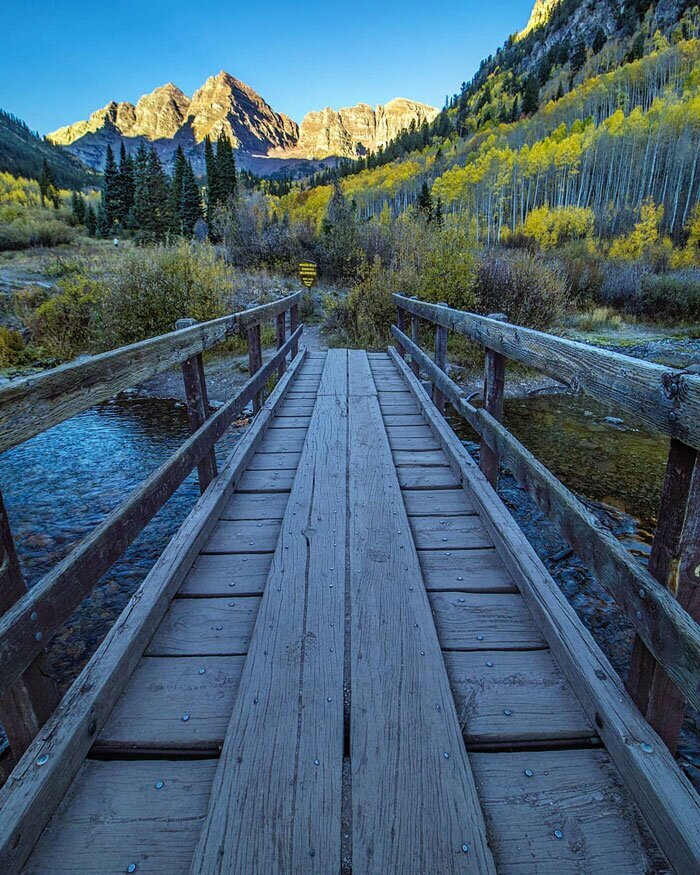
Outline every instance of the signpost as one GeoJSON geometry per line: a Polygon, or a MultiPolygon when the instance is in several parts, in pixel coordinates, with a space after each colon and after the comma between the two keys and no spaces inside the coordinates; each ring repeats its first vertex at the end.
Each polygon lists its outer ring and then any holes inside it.
{"type": "Polygon", "coordinates": [[[317,282],[317,266],[315,262],[311,261],[299,261],[299,273],[302,284],[308,288],[311,288],[317,282]]]}

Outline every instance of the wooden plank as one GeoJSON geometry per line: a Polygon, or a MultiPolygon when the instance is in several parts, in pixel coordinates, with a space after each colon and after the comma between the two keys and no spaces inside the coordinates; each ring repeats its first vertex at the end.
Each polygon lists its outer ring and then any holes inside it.
{"type": "Polygon", "coordinates": [[[639,873],[669,871],[663,860],[657,853],[649,853],[643,835],[646,830],[637,809],[622,784],[606,753],[598,750],[565,750],[506,753],[475,753],[470,756],[483,805],[491,844],[498,871],[506,873],[563,872],[639,873]]]}
{"type": "Polygon", "coordinates": [[[426,422],[419,413],[400,414],[388,413],[384,413],[383,416],[388,432],[390,428],[399,427],[422,427],[426,422]]]}
{"type": "Polygon", "coordinates": [[[0,870],[11,875],[20,871],[35,843],[66,791],[95,738],[100,731],[176,591],[185,577],[219,514],[226,505],[249,459],[253,454],[305,352],[303,348],[283,378],[277,385],[249,430],[237,444],[228,463],[195,507],[159,558],[102,643],[62,700],[60,710],[54,713],[13,772],[10,779],[0,790],[0,870]]]}
{"type": "Polygon", "coordinates": [[[462,515],[474,513],[474,509],[461,487],[450,490],[424,490],[416,491],[404,490],[402,494],[408,516],[449,515],[462,515]]]}
{"type": "MultiPolygon", "coordinates": [[[[458,386],[438,370],[424,353],[419,350],[415,354],[421,359],[424,368],[441,386],[444,393],[464,418],[496,448],[501,459],[510,469],[520,484],[528,491],[548,517],[556,523],[564,537],[616,600],[650,651],[695,707],[700,707],[700,627],[670,594],[608,529],[604,527],[580,500],[569,490],[500,423],[484,410],[475,408],[465,400],[458,386]]],[[[412,342],[404,336],[403,343],[412,352],[412,342]]]]}
{"type": "Polygon", "coordinates": [[[200,596],[258,595],[263,593],[272,560],[272,553],[244,554],[229,554],[199,555],[178,592],[179,596],[193,597],[200,596]]]}
{"type": "MultiPolygon", "coordinates": [[[[200,353],[185,360],[182,364],[182,372],[185,389],[188,417],[191,433],[196,433],[204,423],[209,414],[209,405],[202,356],[200,353]]],[[[213,448],[202,458],[198,465],[198,476],[200,488],[202,494],[217,474],[217,465],[215,449],[213,448]]],[[[178,320],[177,327],[181,328],[188,327],[184,323],[190,323],[194,324],[194,320],[178,320]]]]}
{"type": "Polygon", "coordinates": [[[235,493],[222,513],[220,519],[233,520],[249,520],[282,519],[286,508],[287,498],[286,493],[235,493]]]}
{"type": "Polygon", "coordinates": [[[473,339],[485,346],[546,374],[556,380],[633,414],[638,421],[696,448],[700,448],[700,376],[654,364],[643,360],[541,332],[437,305],[401,298],[402,304],[407,310],[473,339]]]}
{"type": "Polygon", "coordinates": [[[476,513],[465,516],[447,516],[443,517],[429,516],[412,516],[409,521],[417,549],[428,550],[463,549],[492,547],[493,543],[476,513]]]}
{"type": "MultiPolygon", "coordinates": [[[[286,313],[284,312],[278,314],[275,320],[276,330],[276,343],[278,349],[284,346],[286,330],[286,313]]],[[[286,369],[286,361],[283,359],[278,366],[277,375],[278,379],[281,379],[286,369]]]]}
{"type": "Polygon", "coordinates": [[[289,307],[294,296],[290,296],[282,301],[200,324],[190,328],[163,335],[18,380],[0,389],[0,453],[126,389],[139,384],[151,377],[164,372],[193,355],[218,344],[235,333],[250,317],[261,319],[271,318],[279,308],[289,307]]]}
{"type": "Polygon", "coordinates": [[[351,720],[352,822],[352,868],[359,872],[494,872],[483,821],[447,678],[400,495],[399,486],[377,400],[370,396],[352,395],[349,404],[349,502],[354,516],[350,532],[350,636],[352,692],[351,720]]]}
{"type": "Polygon", "coordinates": [[[335,395],[345,398],[347,394],[348,366],[348,351],[344,349],[332,349],[327,352],[324,370],[318,388],[318,396],[335,395]]]}
{"type": "Polygon", "coordinates": [[[29,875],[78,872],[82,875],[103,875],[114,872],[161,873],[180,875],[187,873],[195,844],[206,810],[215,764],[213,760],[106,762],[88,760],[82,768],[69,792],[42,837],[25,871],[29,875]]]}
{"type": "Polygon", "coordinates": [[[292,416],[284,417],[280,416],[276,417],[274,422],[270,425],[270,431],[274,430],[299,429],[307,429],[311,418],[311,413],[303,416],[292,416]]]}
{"type": "MultiPolygon", "coordinates": [[[[343,693],[346,509],[346,403],[328,379],[316,406],[261,608],[212,790],[211,803],[193,861],[192,873],[337,872],[340,864],[342,764],[343,760],[343,693]]],[[[347,371],[339,366],[339,357],[329,353],[325,368],[343,382],[347,371]]]]}
{"type": "Polygon", "coordinates": [[[140,661],[93,747],[93,753],[141,752],[155,755],[159,752],[192,751],[208,751],[216,755],[222,744],[239,685],[245,656],[212,656],[180,657],[145,657],[140,661]]]}
{"type": "Polygon", "coordinates": [[[554,657],[571,684],[588,718],[593,722],[614,763],[662,849],[678,872],[700,869],[700,800],[687,778],[681,773],[669,751],[634,706],[622,683],[593,639],[580,622],[571,607],[502,503],[497,497],[462,444],[439,414],[398,356],[391,354],[444,449],[461,471],[466,489],[477,505],[505,564],[527,602],[528,608],[547,639],[554,657]]]}
{"type": "Polygon", "coordinates": [[[449,467],[407,466],[397,467],[397,474],[401,488],[408,490],[420,490],[453,489],[459,486],[460,482],[449,467]]]}
{"type": "Polygon", "coordinates": [[[424,467],[441,466],[447,466],[447,461],[441,449],[436,450],[415,451],[411,450],[395,450],[393,455],[396,466],[424,467]]]}
{"type": "Polygon", "coordinates": [[[259,453],[268,453],[291,452],[300,453],[303,447],[305,438],[305,434],[302,430],[296,429],[278,429],[267,434],[259,449],[259,453]]]}
{"type": "Polygon", "coordinates": [[[503,563],[494,549],[473,549],[471,550],[419,550],[418,554],[425,583],[427,590],[439,590],[475,592],[515,592],[516,588],[503,563]]]}
{"type": "MultiPolygon", "coordinates": [[[[348,392],[350,395],[377,396],[377,389],[375,382],[366,353],[361,350],[348,350],[348,373],[349,377],[348,392]]],[[[405,387],[401,387],[402,391],[405,391],[405,387]]]]}
{"type": "Polygon", "coordinates": [[[217,553],[257,553],[274,551],[281,527],[281,520],[241,521],[220,520],[214,528],[209,539],[202,549],[202,553],[206,554],[217,553]]]}
{"type": "Polygon", "coordinates": [[[441,646],[444,650],[514,650],[541,649],[546,647],[546,641],[535,625],[520,594],[473,593],[458,591],[435,591],[430,593],[429,598],[441,646]]]}
{"type": "MultiPolygon", "coordinates": [[[[255,377],[248,381],[240,392],[206,420],[205,424],[191,437],[73,550],[38,582],[0,618],[0,692],[15,681],[44,647],[73,611],[92,590],[101,577],[124,552],[204,455],[223,434],[274,369],[276,360],[273,356],[255,377]]],[[[276,352],[279,357],[285,349],[276,352]]]]}
{"type": "MultiPolygon", "coordinates": [[[[448,332],[443,326],[435,325],[434,348],[434,360],[437,367],[443,371],[447,371],[447,350],[448,332]]],[[[444,395],[441,392],[438,387],[434,385],[432,395],[433,402],[440,413],[444,415],[445,403],[444,395]]]]}
{"type": "Polygon", "coordinates": [[[380,404],[382,413],[385,416],[401,416],[410,415],[415,416],[418,412],[418,408],[414,403],[404,402],[392,404],[387,402],[380,404]]]}
{"type": "Polygon", "coordinates": [[[446,652],[444,657],[460,723],[467,745],[491,745],[531,741],[546,742],[595,737],[596,733],[583,711],[570,686],[547,650],[515,651],[488,650],[484,652],[446,652]]]}
{"type": "Polygon", "coordinates": [[[274,471],[246,471],[239,482],[237,492],[242,493],[275,493],[284,492],[288,493],[291,489],[294,481],[295,471],[287,469],[274,471]]]}
{"type": "Polygon", "coordinates": [[[248,470],[296,470],[301,454],[300,452],[261,452],[259,451],[251,460],[248,470]]]}
{"type": "Polygon", "coordinates": [[[180,598],[173,600],[144,653],[149,656],[226,655],[238,655],[247,653],[261,599],[253,596],[239,597],[231,596],[226,598],[180,598]]]}
{"type": "MultiPolygon", "coordinates": [[[[485,354],[484,377],[484,389],[483,394],[485,410],[500,422],[503,414],[505,371],[506,359],[502,354],[487,347],[485,354]]],[[[483,437],[480,447],[480,467],[486,478],[495,489],[498,485],[499,456],[483,437]]],[[[507,322],[507,317],[500,313],[489,314],[488,318],[492,320],[507,322]]],[[[442,408],[436,405],[439,412],[444,414],[444,403],[442,408]]]]}

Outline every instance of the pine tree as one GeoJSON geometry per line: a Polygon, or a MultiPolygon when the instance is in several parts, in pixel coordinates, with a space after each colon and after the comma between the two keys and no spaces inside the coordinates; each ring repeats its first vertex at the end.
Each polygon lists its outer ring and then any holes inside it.
{"type": "Polygon", "coordinates": [[[536,76],[532,75],[528,78],[523,94],[522,105],[523,114],[530,115],[536,112],[539,107],[539,85],[536,76]]]}
{"type": "Polygon", "coordinates": [[[433,215],[433,206],[431,193],[427,181],[424,181],[419,194],[416,205],[419,212],[424,215],[428,222],[432,221],[433,215]]]}
{"type": "Polygon", "coordinates": [[[579,39],[574,45],[571,60],[571,71],[574,73],[578,72],[585,64],[587,57],[586,45],[583,39],[579,39]]]}
{"type": "Polygon", "coordinates": [[[86,220],[86,206],[85,201],[80,193],[73,190],[71,198],[71,213],[78,224],[84,225],[86,220]]]}
{"type": "Polygon", "coordinates": [[[205,138],[205,159],[206,173],[208,218],[211,220],[213,208],[219,201],[220,188],[218,178],[216,157],[210,139],[207,135],[205,138]]]}
{"type": "Polygon", "coordinates": [[[85,216],[85,225],[89,235],[91,236],[95,236],[97,228],[97,216],[94,207],[90,205],[86,205],[85,216]]]}
{"type": "Polygon", "coordinates": [[[182,220],[181,201],[183,189],[183,184],[188,163],[181,146],[178,146],[175,158],[173,173],[171,181],[171,191],[172,211],[176,218],[178,231],[182,231],[182,220]]]}
{"type": "Polygon", "coordinates": [[[203,217],[203,213],[200,190],[191,165],[188,161],[185,161],[179,204],[180,227],[183,234],[188,237],[192,235],[196,221],[203,217]]]}
{"type": "Polygon", "coordinates": [[[216,176],[218,184],[217,203],[228,204],[234,199],[237,193],[237,174],[235,160],[231,144],[225,133],[221,132],[217,140],[216,163],[216,176]]]}
{"type": "Polygon", "coordinates": [[[116,219],[124,226],[128,226],[130,213],[133,206],[134,198],[134,166],[133,161],[126,151],[124,143],[121,143],[118,179],[117,184],[117,194],[116,219]]]}
{"type": "Polygon", "coordinates": [[[152,148],[149,153],[148,166],[149,211],[150,215],[147,230],[151,231],[154,237],[159,240],[163,239],[169,232],[176,230],[176,218],[172,208],[171,187],[155,148],[152,148]]]}
{"type": "Polygon", "coordinates": [[[42,207],[46,207],[46,200],[50,201],[53,205],[55,209],[58,209],[60,202],[60,197],[53,173],[46,159],[44,159],[43,163],[41,176],[39,182],[41,203],[42,207]]]}
{"type": "Polygon", "coordinates": [[[114,223],[118,220],[119,202],[119,172],[111,146],[107,145],[102,191],[102,211],[101,232],[104,236],[108,236],[114,223]]]}
{"type": "Polygon", "coordinates": [[[142,143],[139,148],[134,161],[134,200],[129,221],[130,226],[136,230],[146,228],[149,220],[150,206],[148,186],[148,177],[149,157],[147,149],[142,143]]]}
{"type": "Polygon", "coordinates": [[[444,216],[442,204],[442,200],[439,195],[436,202],[434,218],[435,223],[438,227],[442,227],[444,223],[444,216]]]}

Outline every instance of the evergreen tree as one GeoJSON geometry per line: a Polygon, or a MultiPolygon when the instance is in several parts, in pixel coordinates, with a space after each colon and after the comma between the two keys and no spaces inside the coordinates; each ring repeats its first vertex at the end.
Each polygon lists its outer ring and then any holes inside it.
{"type": "Polygon", "coordinates": [[[60,204],[60,197],[53,173],[46,159],[44,159],[43,163],[41,176],[39,182],[41,203],[42,207],[46,207],[46,201],[51,202],[56,210],[60,204]]]}
{"type": "Polygon", "coordinates": [[[592,49],[595,55],[596,54],[601,51],[604,46],[605,46],[606,40],[605,32],[599,27],[598,27],[594,36],[592,44],[592,49]]]}
{"type": "Polygon", "coordinates": [[[571,70],[574,74],[580,70],[585,64],[587,57],[586,45],[583,39],[579,39],[575,44],[573,48],[573,52],[571,58],[571,70]]]}
{"type": "Polygon", "coordinates": [[[172,210],[177,222],[178,231],[182,231],[182,220],[181,201],[183,190],[183,184],[188,163],[181,146],[178,146],[175,158],[173,173],[171,181],[171,192],[172,210]]]}
{"type": "Polygon", "coordinates": [[[444,216],[442,204],[442,200],[439,195],[436,202],[434,218],[435,223],[438,227],[442,227],[444,223],[444,216]]]}
{"type": "Polygon", "coordinates": [[[216,175],[218,183],[218,203],[228,204],[235,198],[237,191],[237,173],[233,149],[229,140],[222,131],[217,140],[216,163],[217,170],[216,175]]]}
{"type": "Polygon", "coordinates": [[[90,205],[86,205],[85,214],[85,225],[89,235],[91,236],[95,236],[97,229],[97,216],[94,207],[90,205]]]}
{"type": "Polygon", "coordinates": [[[429,223],[433,219],[433,206],[431,193],[427,181],[424,181],[419,194],[417,202],[417,208],[419,212],[425,216],[429,223]]]}
{"type": "Polygon", "coordinates": [[[205,139],[205,156],[207,195],[207,204],[209,221],[211,220],[213,208],[216,204],[220,202],[220,189],[217,170],[217,163],[216,158],[210,138],[207,136],[205,139]]]}
{"type": "Polygon", "coordinates": [[[203,217],[203,213],[200,190],[191,165],[187,160],[185,166],[182,181],[179,205],[180,228],[184,235],[190,237],[193,232],[196,221],[203,217]]]}
{"type": "Polygon", "coordinates": [[[134,159],[134,202],[132,207],[129,222],[131,228],[138,229],[145,228],[148,223],[150,209],[149,205],[148,184],[148,174],[149,158],[148,151],[142,143],[134,159]]]}
{"type": "Polygon", "coordinates": [[[100,224],[102,236],[108,236],[115,221],[118,221],[119,203],[119,172],[111,146],[107,145],[102,191],[102,218],[100,224]]]}
{"type": "Polygon", "coordinates": [[[172,205],[171,187],[155,148],[147,150],[142,146],[137,154],[134,165],[135,179],[135,195],[132,216],[132,224],[139,231],[142,238],[146,240],[161,240],[171,231],[176,230],[177,224],[172,205]]]}
{"type": "Polygon", "coordinates": [[[79,225],[84,225],[86,220],[86,204],[81,194],[73,190],[71,198],[71,211],[74,218],[79,225]]]}
{"type": "Polygon", "coordinates": [[[132,159],[127,153],[123,142],[120,151],[120,157],[119,170],[117,184],[117,195],[116,218],[123,226],[127,226],[129,222],[130,212],[133,206],[134,198],[134,164],[132,159]]]}
{"type": "Polygon", "coordinates": [[[522,104],[522,110],[524,114],[529,115],[533,114],[538,110],[540,97],[539,92],[539,85],[536,75],[531,75],[528,79],[523,93],[522,104]]]}

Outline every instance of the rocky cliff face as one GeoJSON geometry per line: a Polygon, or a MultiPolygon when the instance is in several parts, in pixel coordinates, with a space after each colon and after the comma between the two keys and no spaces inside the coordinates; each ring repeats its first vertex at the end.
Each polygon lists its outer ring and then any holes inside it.
{"type": "Polygon", "coordinates": [[[277,171],[281,159],[298,162],[336,157],[356,157],[385,145],[404,128],[432,120],[438,112],[436,108],[401,98],[375,108],[365,104],[339,110],[327,109],[306,116],[300,128],[291,118],[275,111],[256,91],[224,71],[210,78],[189,98],[173,84],[169,83],[142,97],[136,104],[113,101],[95,112],[86,120],[61,128],[48,136],[52,142],[66,147],[85,162],[99,170],[103,167],[107,145],[118,151],[123,142],[131,154],[143,143],[154,145],[166,166],[171,166],[177,146],[181,146],[199,173],[204,171],[203,141],[206,136],[214,139],[223,132],[237,150],[242,164],[264,174],[266,157],[277,171]]]}
{"type": "Polygon", "coordinates": [[[308,113],[302,121],[295,152],[309,158],[322,158],[331,156],[357,157],[385,146],[404,129],[408,129],[413,122],[418,126],[433,120],[439,112],[437,108],[402,98],[397,98],[383,105],[372,108],[369,104],[360,103],[355,106],[335,110],[329,107],[319,112],[308,113]]]}

